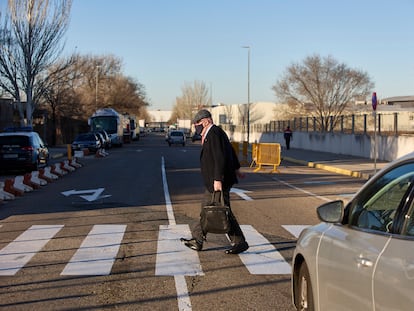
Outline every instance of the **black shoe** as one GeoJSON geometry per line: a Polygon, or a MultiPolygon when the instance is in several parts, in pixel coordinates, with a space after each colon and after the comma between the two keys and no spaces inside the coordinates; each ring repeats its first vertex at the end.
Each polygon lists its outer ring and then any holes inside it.
{"type": "Polygon", "coordinates": [[[247,250],[249,247],[248,243],[246,241],[239,243],[234,245],[234,246],[229,249],[227,249],[225,253],[228,254],[238,254],[243,252],[247,250]]]}
{"type": "Polygon", "coordinates": [[[198,241],[195,239],[194,238],[190,239],[181,238],[180,241],[185,243],[184,244],[184,245],[196,251],[201,251],[203,246],[203,243],[198,241]]]}

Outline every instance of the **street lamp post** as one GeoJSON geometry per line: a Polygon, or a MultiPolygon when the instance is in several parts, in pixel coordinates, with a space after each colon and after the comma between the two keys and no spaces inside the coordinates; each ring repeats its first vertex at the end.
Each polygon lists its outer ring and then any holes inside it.
{"type": "Polygon", "coordinates": [[[96,67],[96,90],[95,94],[96,93],[95,99],[96,111],[98,108],[98,93],[99,77],[99,70],[100,66],[98,64],[96,67]]]}
{"type": "Polygon", "coordinates": [[[247,76],[248,74],[247,85],[247,143],[249,143],[250,137],[250,46],[242,46],[242,48],[248,49],[248,69],[247,76]]]}

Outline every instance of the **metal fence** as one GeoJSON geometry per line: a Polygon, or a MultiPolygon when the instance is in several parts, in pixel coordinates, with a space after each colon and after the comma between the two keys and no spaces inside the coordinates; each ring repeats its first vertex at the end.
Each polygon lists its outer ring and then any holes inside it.
{"type": "MultiPolygon", "coordinates": [[[[375,131],[380,135],[414,135],[414,112],[395,113],[382,113],[354,115],[342,115],[337,118],[329,117],[323,119],[315,117],[300,117],[289,120],[280,120],[272,121],[266,124],[260,124],[256,123],[250,125],[250,132],[283,132],[288,125],[292,131],[299,132],[327,132],[353,134],[371,134],[375,131]],[[326,127],[326,131],[321,129],[326,127]],[[323,128],[322,124],[326,125],[323,128]],[[376,123],[376,129],[374,126],[376,123]]],[[[223,127],[227,130],[245,133],[247,132],[247,126],[237,126],[225,124],[223,127]]]]}

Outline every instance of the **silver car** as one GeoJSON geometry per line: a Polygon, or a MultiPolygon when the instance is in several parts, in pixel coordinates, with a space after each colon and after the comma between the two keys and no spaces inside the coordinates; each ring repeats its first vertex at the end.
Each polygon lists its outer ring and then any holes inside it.
{"type": "Polygon", "coordinates": [[[186,137],[183,131],[177,130],[171,130],[167,135],[167,141],[169,146],[171,146],[173,144],[180,144],[185,147],[186,137]]]}
{"type": "Polygon", "coordinates": [[[298,239],[293,258],[292,277],[293,302],[298,310],[414,310],[414,153],[411,153],[387,166],[368,181],[346,205],[341,201],[330,202],[318,207],[317,213],[322,222],[303,231],[298,239]]]}

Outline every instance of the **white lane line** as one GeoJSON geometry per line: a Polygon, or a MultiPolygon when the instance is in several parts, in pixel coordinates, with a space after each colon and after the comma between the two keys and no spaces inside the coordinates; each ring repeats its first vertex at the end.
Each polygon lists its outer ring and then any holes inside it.
{"type": "Polygon", "coordinates": [[[184,277],[185,276],[174,276],[175,283],[176,287],[178,304],[178,310],[181,311],[191,311],[192,309],[191,301],[188,292],[186,281],[184,277]]]}
{"type": "MultiPolygon", "coordinates": [[[[176,286],[178,307],[180,311],[192,311],[192,307],[187,285],[184,275],[174,275],[175,282],[176,286]]],[[[165,169],[165,164],[164,157],[161,158],[162,165],[161,163],[162,178],[167,212],[170,227],[176,225],[175,217],[173,211],[172,204],[170,198],[168,186],[165,169]]],[[[157,252],[157,261],[160,254],[157,252]]],[[[178,242],[180,237],[178,237],[176,242],[178,242]]],[[[197,256],[198,263],[199,262],[198,255],[197,256]]],[[[181,247],[185,248],[182,244],[181,247]]],[[[201,264],[200,267],[201,270],[201,264]]]]}
{"type": "Polygon", "coordinates": [[[3,248],[0,252],[0,275],[7,276],[14,275],[38,252],[45,246],[47,242],[63,228],[63,225],[34,225],[24,232],[12,242],[3,248]]]}
{"type": "Polygon", "coordinates": [[[274,177],[272,179],[281,183],[289,187],[304,193],[317,198],[328,202],[332,201],[333,200],[322,196],[320,196],[308,191],[297,187],[286,182],[278,178],[274,177]]]}
{"type": "Polygon", "coordinates": [[[232,192],[239,196],[241,198],[247,201],[253,201],[253,199],[247,195],[246,194],[246,193],[250,193],[252,191],[242,190],[244,189],[234,188],[234,187],[230,189],[230,192],[232,192]]]}
{"type": "Polygon", "coordinates": [[[164,157],[162,157],[162,166],[161,164],[162,177],[164,192],[165,199],[166,203],[167,214],[170,226],[171,225],[175,225],[176,223],[174,214],[170,197],[169,192],[168,186],[165,169],[165,164],[164,157]]]}
{"type": "Polygon", "coordinates": [[[259,233],[250,225],[240,225],[242,230],[250,247],[247,251],[239,254],[240,258],[251,274],[291,274],[291,266],[269,241],[259,233]]]}
{"type": "Polygon", "coordinates": [[[167,276],[186,275],[190,276],[199,275],[204,275],[201,266],[197,252],[186,247],[181,243],[180,238],[182,237],[191,236],[191,233],[188,224],[182,225],[161,225],[160,227],[158,241],[156,263],[156,275],[167,276]]]}
{"type": "Polygon", "coordinates": [[[309,227],[309,225],[282,225],[283,228],[289,232],[294,236],[297,238],[298,238],[300,234],[305,228],[309,227]]]}
{"type": "Polygon", "coordinates": [[[126,229],[126,225],[95,225],[82,243],[80,247],[71,259],[62,272],[61,275],[109,275],[119,249],[124,233],[126,229]]]}

